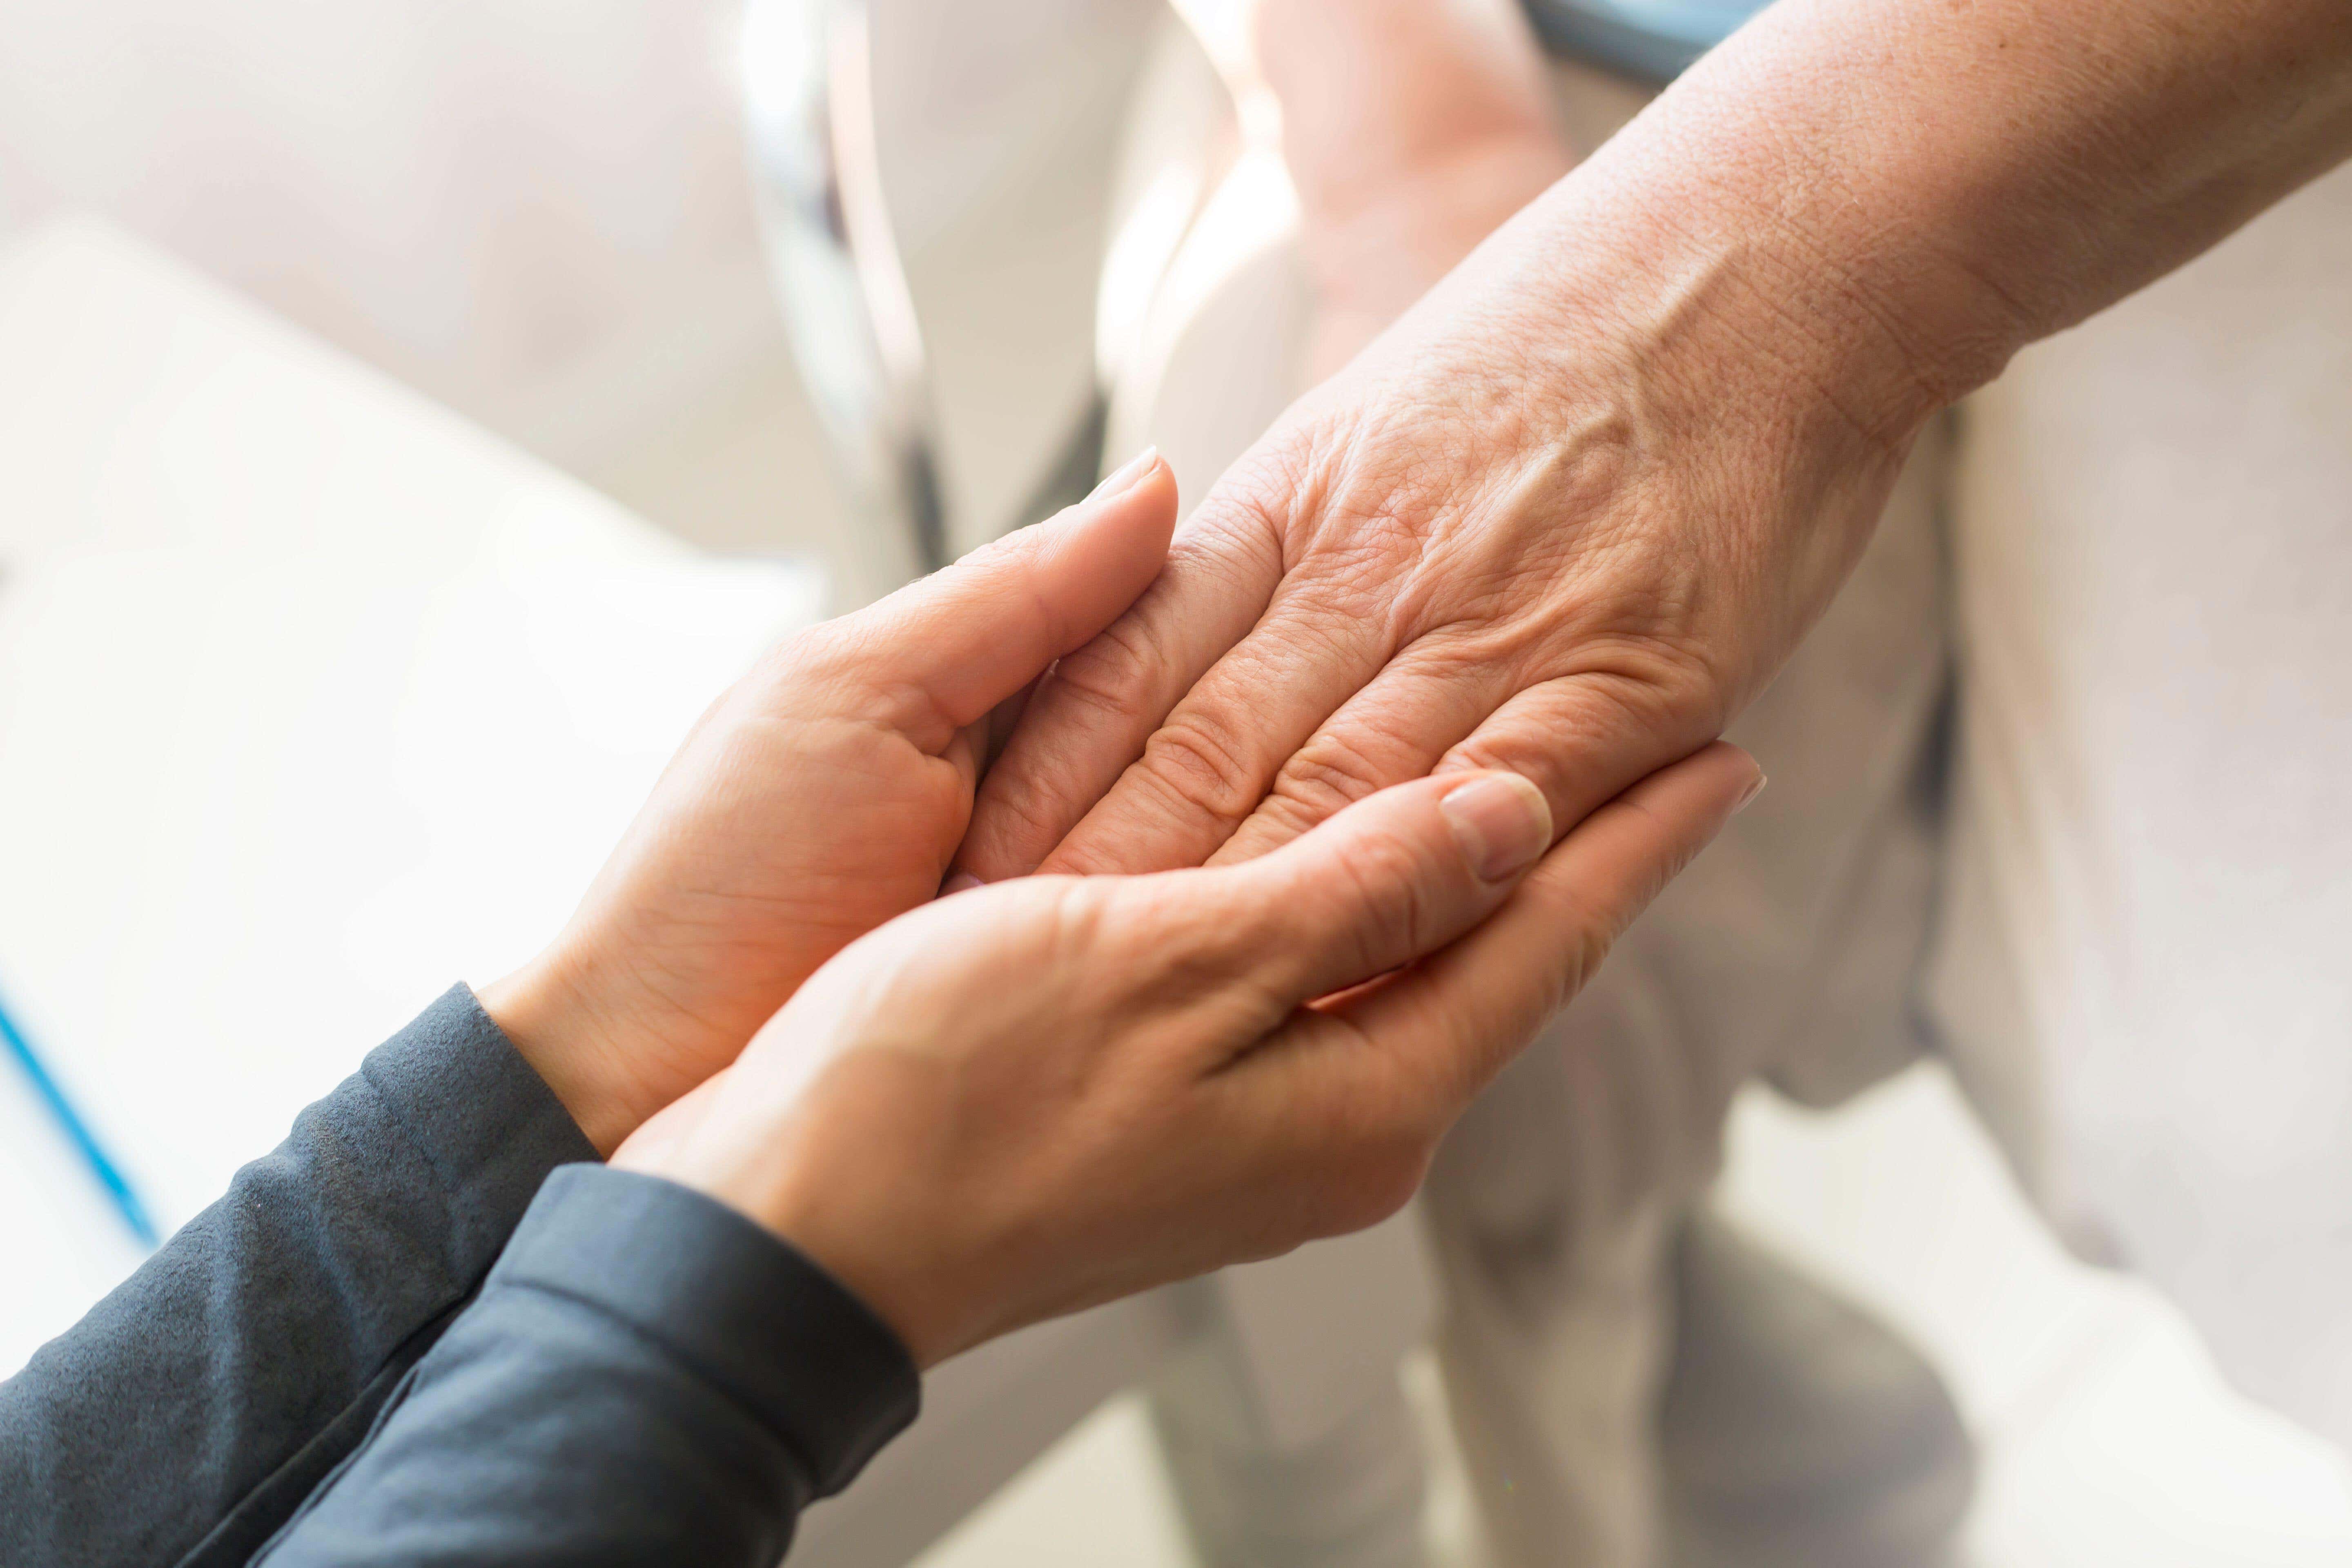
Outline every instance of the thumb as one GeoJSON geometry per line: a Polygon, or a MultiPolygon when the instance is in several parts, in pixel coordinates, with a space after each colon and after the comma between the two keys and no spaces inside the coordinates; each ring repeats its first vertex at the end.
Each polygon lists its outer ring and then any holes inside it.
{"type": "Polygon", "coordinates": [[[1523,881],[1506,910],[1468,941],[1441,954],[1399,984],[1350,1005],[1349,1012],[1362,1033],[1388,1048],[1372,1055],[1418,1067],[1425,1103],[1459,1108],[1589,980],[1616,938],[1762,786],[1764,777],[1750,755],[1732,744],[1717,742],[1649,777],[1580,823],[1523,881]]]}
{"type": "Polygon", "coordinates": [[[1221,900],[1260,980],[1284,1005],[1294,1005],[1357,984],[1441,949],[1469,931],[1504,903],[1524,872],[1538,862],[1551,842],[1551,817],[1539,790],[1524,779],[1507,773],[1448,773],[1393,787],[1357,803],[1288,846],[1251,862],[1192,874],[1222,879],[1221,900]]]}
{"type": "Polygon", "coordinates": [[[1177,506],[1173,475],[1151,448],[1105,479],[1089,497],[1052,518],[982,546],[953,564],[836,623],[837,654],[845,669],[892,710],[887,716],[909,733],[937,730],[937,744],[1022,690],[1056,659],[1086,643],[1128,608],[1160,573],[1173,529],[1177,506]]]}

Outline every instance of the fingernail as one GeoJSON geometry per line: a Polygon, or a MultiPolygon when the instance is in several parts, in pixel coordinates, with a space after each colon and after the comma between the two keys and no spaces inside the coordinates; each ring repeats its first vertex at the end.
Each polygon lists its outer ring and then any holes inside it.
{"type": "Polygon", "coordinates": [[[943,898],[984,886],[982,879],[968,872],[957,872],[950,877],[942,886],[940,896],[943,898]]]}
{"type": "Polygon", "coordinates": [[[1499,882],[1532,864],[1549,847],[1552,831],[1549,808],[1539,790],[1524,777],[1496,773],[1446,793],[1439,804],[1477,874],[1487,882],[1499,882]]]}
{"type": "Polygon", "coordinates": [[[1769,780],[1760,771],[1733,808],[1734,815],[1742,811],[1762,793],[1769,780]]]}
{"type": "Polygon", "coordinates": [[[1104,499],[1119,494],[1129,489],[1159,462],[1159,454],[1156,446],[1150,446],[1101,480],[1088,497],[1089,500],[1104,499]]]}

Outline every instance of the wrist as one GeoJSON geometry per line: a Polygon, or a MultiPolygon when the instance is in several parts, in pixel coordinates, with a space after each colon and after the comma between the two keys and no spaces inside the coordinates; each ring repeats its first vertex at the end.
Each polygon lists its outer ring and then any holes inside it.
{"type": "Polygon", "coordinates": [[[1875,288],[1864,268],[1840,262],[1838,243],[1733,182],[1659,179],[1639,164],[1580,173],[1562,189],[1574,198],[1553,220],[1572,254],[1573,286],[1557,330],[1570,334],[1617,328],[1644,359],[1651,383],[1674,388],[1694,416],[1712,419],[1732,436],[1748,431],[1827,451],[1853,445],[1900,455],[1931,416],[1974,384],[1910,307],[1875,288]]]}
{"type": "MultiPolygon", "coordinates": [[[[1645,149],[1632,131],[1633,154],[1606,148],[1531,205],[1431,295],[1386,361],[1409,383],[1451,337],[1469,351],[1444,384],[1486,383],[1493,407],[1469,417],[1546,466],[1581,451],[1592,484],[1656,489],[1712,521],[1722,590],[1686,608],[1739,614],[1749,568],[1810,582],[1841,580],[1919,430],[1959,390],[1915,331],[1822,258],[1821,238],[1782,215],[1761,211],[1721,180],[1699,177],[1663,137],[1645,149]],[[1790,562],[1790,551],[1819,559],[1821,573],[1790,562]]],[[[1754,689],[1740,668],[1720,671],[1730,711],[1754,689]]],[[[1759,669],[1777,667],[1778,650],[1763,649],[1759,669]]],[[[1790,605],[1795,625],[1819,610],[1790,605]]]]}
{"type": "Polygon", "coordinates": [[[1871,213],[1860,200],[1830,213],[1788,193],[1817,176],[1809,170],[1785,183],[1702,182],[1696,189],[1661,192],[1650,205],[1666,252],[1686,277],[1711,279],[1727,300],[1724,324],[1751,345],[1749,358],[1777,367],[1783,395],[1811,394],[1858,435],[1886,449],[1904,451],[1930,418],[1997,376],[2012,353],[2033,337],[2001,293],[1892,210],[1871,213]]]}
{"type": "Polygon", "coordinates": [[[607,1157],[660,1106],[633,1070],[629,1026],[597,993],[592,975],[572,959],[561,941],[518,970],[477,991],[478,999],[517,1051],[546,1084],[600,1155],[607,1157]]]}
{"type": "Polygon", "coordinates": [[[980,1338],[967,1327],[971,1292],[960,1289],[944,1268],[925,1263],[943,1252],[934,1224],[948,1217],[936,1194],[910,1205],[900,1203],[920,1178],[902,1168],[878,1172],[870,1149],[857,1150],[853,1170],[825,1169],[824,1151],[841,1142],[772,1104],[749,1108],[740,1103],[713,1107],[681,1136],[651,1142],[651,1135],[622,1152],[614,1163],[685,1185],[736,1211],[789,1244],[849,1289],[897,1335],[919,1368],[927,1369],[980,1338]]]}
{"type": "Polygon", "coordinates": [[[1803,274],[1801,241],[1720,212],[1694,216],[1651,186],[1588,163],[1505,226],[1350,368],[1302,404],[1304,442],[1349,453],[1366,441],[1407,454],[1408,495],[1353,499],[1349,507],[1403,516],[1436,505],[1479,519],[1478,529],[1542,560],[1569,555],[1580,530],[1601,525],[1652,532],[1654,549],[1616,552],[1585,607],[1594,645],[1659,664],[1698,745],[1749,700],[1823,607],[1866,541],[1912,440],[1937,404],[1914,379],[1885,325],[1803,274]],[[1443,463],[1430,464],[1429,431],[1445,432],[1443,463]]]}
{"type": "Polygon", "coordinates": [[[1587,164],[1576,184],[1591,205],[1611,213],[1636,211],[1682,247],[1725,260],[1724,282],[1754,297],[1762,346],[1830,396],[1863,430],[1900,442],[1935,413],[1995,378],[2017,351],[2084,314],[2079,282],[2086,249],[2100,248],[2094,183],[2061,132],[2069,120],[2096,119],[2100,73],[2086,58],[2091,8],[1997,0],[1990,7],[1891,9],[1862,0],[1816,0],[1773,7],[1683,77],[1587,164]]]}

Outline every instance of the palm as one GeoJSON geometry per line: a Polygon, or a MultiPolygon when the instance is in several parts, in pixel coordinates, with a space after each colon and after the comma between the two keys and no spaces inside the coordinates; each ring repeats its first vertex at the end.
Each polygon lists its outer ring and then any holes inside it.
{"type": "Polygon", "coordinates": [[[686,741],[559,941],[485,1001],[574,1111],[613,1142],[727,1065],[810,973],[856,937],[933,897],[969,819],[979,760],[1002,708],[1042,671],[1129,606],[1163,562],[1175,498],[1165,467],[1152,463],[1054,523],[1017,533],[876,605],[782,644],[713,706],[686,741]]]}
{"type": "Polygon", "coordinates": [[[645,831],[634,834],[611,871],[630,882],[621,939],[640,951],[663,955],[659,984],[673,1012],[675,1070],[685,1083],[707,1075],[705,1040],[743,1041],[825,960],[865,931],[934,896],[969,815],[972,779],[967,747],[952,743],[945,755],[927,752],[900,733],[863,721],[822,716],[768,718],[713,738],[714,755],[696,755],[693,743],[648,805],[645,831]]]}

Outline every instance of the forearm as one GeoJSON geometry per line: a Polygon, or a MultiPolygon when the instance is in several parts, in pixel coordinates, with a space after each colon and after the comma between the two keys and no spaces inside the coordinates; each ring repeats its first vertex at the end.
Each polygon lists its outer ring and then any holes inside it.
{"type": "Polygon", "coordinates": [[[710,1200],[651,1176],[580,1166],[551,1178],[475,1302],[409,1377],[364,1446],[256,1561],[280,1568],[361,1568],[367,1564],[689,1563],[770,1568],[783,1552],[801,1509],[842,1485],[914,1415],[919,1387],[904,1350],[853,1296],[751,1222],[710,1200]]]}
{"type": "Polygon", "coordinates": [[[1586,531],[1664,529],[1673,544],[1605,557],[1617,603],[1597,617],[1589,584],[1576,604],[1580,668],[1674,689],[1661,702],[1679,726],[1655,742],[1691,745],[1718,730],[1768,681],[1840,585],[1868,536],[1912,438],[1932,414],[1996,374],[2011,354],[2174,266],[2352,149],[2352,12],[2336,0],[1977,3],[1931,7],[1852,0],[1783,0],[1688,74],[1611,142],[1500,229],[1356,363],[1302,406],[1315,462],[1344,460],[1367,416],[1416,458],[1346,504],[1356,512],[1551,519],[1518,546],[1518,560],[1596,562],[1586,531]]]}
{"type": "Polygon", "coordinates": [[[2021,346],[2074,323],[2194,256],[2352,151],[2352,10],[2336,0],[1969,0],[1934,6],[1873,0],[1783,0],[1689,73],[1542,204],[1526,238],[1556,259],[1620,247],[1657,266],[1664,292],[1718,288],[1762,351],[1820,387],[1871,433],[1903,437],[1935,409],[1990,379],[2021,346]]]}
{"type": "Polygon", "coordinates": [[[326,1100],[306,1110],[281,1148],[241,1171],[226,1196],[190,1222],[134,1275],[0,1390],[0,1558],[54,1565],[130,1562],[243,1563],[362,1436],[383,1398],[484,1276],[549,1170],[591,1155],[577,1129],[462,990],[436,1004],[326,1100]]]}
{"type": "Polygon", "coordinates": [[[1558,823],[1575,823],[1637,779],[1721,734],[1827,606],[1865,545],[1919,428],[2018,351],[2177,265],[2344,155],[2352,141],[2352,6],[2321,0],[1780,0],[1488,239],[1340,372],[1307,395],[1202,499],[1159,581],[1107,637],[1063,659],[985,782],[963,863],[981,876],[1180,864],[1265,853],[1368,789],[1435,768],[1507,768],[1538,784],[1558,823]]]}

